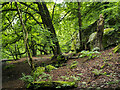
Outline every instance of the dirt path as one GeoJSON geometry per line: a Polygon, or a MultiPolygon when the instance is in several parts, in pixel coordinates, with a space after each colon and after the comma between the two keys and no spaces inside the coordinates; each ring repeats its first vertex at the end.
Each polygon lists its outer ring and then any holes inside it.
{"type": "MultiPolygon", "coordinates": [[[[25,88],[24,83],[23,81],[22,81],[18,79],[22,77],[22,73],[26,74],[30,74],[31,70],[30,66],[29,65],[26,60],[26,58],[20,58],[22,59],[15,61],[10,62],[12,63],[7,64],[2,67],[2,88],[12,88],[10,89],[15,88],[25,88]]],[[[37,66],[41,63],[44,62],[50,61],[50,56],[47,56],[43,55],[39,57],[33,57],[33,59],[37,66]]]]}
{"type": "MultiPolygon", "coordinates": [[[[66,75],[67,77],[72,76],[72,75],[77,76],[77,74],[82,74],[80,75],[81,79],[78,83],[78,88],[92,87],[90,86],[95,85],[97,85],[99,87],[107,88],[111,87],[113,88],[120,87],[120,85],[119,83],[110,85],[105,83],[112,81],[120,80],[120,54],[118,53],[112,53],[112,49],[110,49],[108,50],[102,51],[100,56],[91,60],[89,60],[83,63],[83,61],[87,58],[80,58],[76,59],[68,60],[67,65],[59,68],[50,72],[50,75],[53,75],[53,80],[57,80],[59,77],[60,76],[64,76],[66,75]],[[101,75],[96,78],[92,72],[95,68],[96,69],[100,70],[100,67],[105,64],[105,66],[102,71],[103,73],[105,72],[110,76],[102,75],[101,75]],[[77,61],[78,63],[78,64],[77,68],[73,69],[68,68],[73,61],[77,61]],[[87,83],[86,86],[82,87],[80,86],[84,86],[82,84],[82,82],[86,82],[87,83]],[[105,59],[107,63],[106,65],[105,63],[105,59]]],[[[22,73],[29,74],[30,74],[31,69],[27,62],[25,60],[27,59],[23,58],[19,59],[21,60],[11,62],[10,65],[14,65],[14,67],[7,68],[3,67],[2,78],[3,89],[4,88],[12,88],[10,89],[17,88],[25,88],[24,83],[23,81],[19,80],[19,79],[22,75],[22,73]]],[[[50,60],[50,56],[41,56],[39,57],[33,57],[34,60],[37,66],[38,64],[38,67],[40,63],[45,62],[49,62],[50,60]]],[[[94,87],[96,86],[92,86],[94,87]]]]}

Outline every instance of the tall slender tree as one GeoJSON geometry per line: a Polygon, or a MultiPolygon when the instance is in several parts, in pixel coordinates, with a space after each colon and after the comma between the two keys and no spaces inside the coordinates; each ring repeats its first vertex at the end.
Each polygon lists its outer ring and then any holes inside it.
{"type": "Polygon", "coordinates": [[[23,25],[24,38],[25,46],[30,60],[31,68],[33,71],[34,69],[34,65],[31,53],[29,47],[27,40],[28,40],[28,33],[24,23],[23,22],[22,16],[18,6],[17,2],[15,2],[16,8],[17,6],[18,13],[20,20],[22,27],[23,25]]]}
{"type": "Polygon", "coordinates": [[[79,30],[79,34],[80,46],[79,48],[80,50],[83,49],[82,38],[82,32],[81,28],[82,24],[81,13],[80,9],[81,7],[81,2],[79,2],[79,0],[78,1],[78,18],[79,30]]]}

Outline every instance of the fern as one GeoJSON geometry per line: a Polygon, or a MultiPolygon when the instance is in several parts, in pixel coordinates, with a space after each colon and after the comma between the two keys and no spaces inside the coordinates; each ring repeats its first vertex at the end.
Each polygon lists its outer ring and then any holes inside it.
{"type": "Polygon", "coordinates": [[[120,44],[119,44],[113,49],[114,53],[115,53],[120,50],[120,44]]]}

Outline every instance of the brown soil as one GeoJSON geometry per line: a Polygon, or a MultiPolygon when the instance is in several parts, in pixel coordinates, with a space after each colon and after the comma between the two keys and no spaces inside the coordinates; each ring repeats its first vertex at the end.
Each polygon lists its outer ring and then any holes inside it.
{"type": "MultiPolygon", "coordinates": [[[[31,73],[31,69],[30,66],[27,61],[26,58],[21,58],[20,60],[14,61],[10,61],[12,62],[5,64],[7,65],[2,66],[2,88],[25,88],[24,82],[19,79],[22,77],[22,73],[27,74],[25,75],[29,75],[31,73]],[[12,66],[10,65],[14,65],[14,67],[11,67],[12,66]],[[9,66],[10,66],[10,67],[6,67],[9,66]]],[[[50,55],[46,56],[47,55],[41,55],[38,57],[33,57],[33,59],[37,66],[39,66],[39,64],[43,63],[41,62],[46,62],[50,61],[50,55]]]]}
{"type": "MultiPolygon", "coordinates": [[[[87,57],[86,58],[82,58],[71,60],[70,59],[67,63],[67,66],[62,67],[58,68],[60,69],[54,70],[49,74],[53,75],[54,79],[55,80],[59,80],[59,76],[64,76],[66,75],[68,77],[73,76],[77,76],[81,77],[80,81],[78,81],[78,88],[86,88],[90,87],[97,88],[95,87],[106,88],[120,88],[120,54],[118,53],[112,53],[112,49],[109,50],[103,51],[102,51],[100,56],[96,58],[89,60],[86,61],[87,57]],[[100,70],[102,65],[104,65],[104,67],[101,72],[102,73],[106,72],[108,74],[104,75],[101,75],[101,74],[97,76],[93,73],[90,71],[94,71],[94,69],[96,69],[100,70]],[[74,61],[77,61],[78,63],[77,68],[71,69],[69,68],[71,63],[74,61]],[[106,84],[109,82],[116,82],[116,80],[119,80],[119,83],[111,84],[106,84]],[[86,82],[85,86],[84,84],[83,86],[82,82],[86,82]],[[78,75],[78,74],[82,74],[83,75],[78,75]],[[85,61],[87,62],[84,62],[85,61]],[[108,75],[110,76],[107,76],[108,75]]],[[[69,80],[70,82],[70,79],[69,80]]]]}
{"type": "MultiPolygon", "coordinates": [[[[64,76],[66,75],[67,77],[74,76],[78,76],[82,78],[78,81],[78,88],[85,88],[92,87],[97,88],[95,87],[106,88],[120,88],[120,82],[119,83],[109,84],[107,83],[110,82],[116,82],[116,80],[120,80],[120,58],[120,54],[118,53],[113,53],[112,50],[113,48],[108,50],[102,51],[100,56],[93,59],[89,60],[86,61],[87,57],[83,58],[75,59],[68,60],[66,64],[68,65],[59,68],[50,72],[49,74],[54,76],[53,80],[65,80],[60,76],[64,76]],[[97,75],[93,75],[95,74],[90,71],[94,71],[92,70],[96,69],[100,70],[102,65],[104,65],[104,66],[101,72],[102,73],[106,72],[106,75],[100,75],[102,74],[95,76],[97,75]],[[71,69],[70,70],[70,66],[73,61],[77,61],[78,63],[77,68],[71,69]],[[86,82],[86,84],[82,85],[84,84],[81,82],[86,82]],[[82,62],[85,61],[87,62],[82,62]],[[82,75],[77,75],[80,74],[82,75]]],[[[23,58],[19,59],[21,60],[16,61],[12,61],[9,65],[13,64],[15,67],[6,69],[5,66],[3,67],[2,78],[2,83],[3,88],[25,88],[24,82],[18,79],[22,76],[22,73],[29,74],[30,74],[31,69],[27,62],[24,61],[27,59],[23,58]]],[[[49,62],[50,60],[50,56],[46,56],[42,55],[44,56],[34,57],[33,58],[35,62],[39,66],[40,63],[43,62],[49,62]]],[[[72,81],[72,79],[70,79],[66,81],[72,81]]]]}

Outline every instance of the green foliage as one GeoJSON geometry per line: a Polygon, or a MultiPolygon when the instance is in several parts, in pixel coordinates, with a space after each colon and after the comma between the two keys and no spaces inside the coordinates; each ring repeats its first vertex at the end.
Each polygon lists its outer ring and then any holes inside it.
{"type": "Polygon", "coordinates": [[[61,81],[56,81],[54,82],[59,84],[59,86],[58,84],[56,88],[67,87],[76,87],[76,83],[74,82],[61,81]]]}
{"type": "Polygon", "coordinates": [[[101,67],[102,70],[104,68],[106,64],[103,64],[101,67]]]}
{"type": "Polygon", "coordinates": [[[96,57],[97,57],[99,56],[95,54],[100,54],[100,52],[96,51],[81,51],[81,55],[78,57],[82,58],[87,56],[89,58],[87,59],[92,59],[96,57]]]}
{"type": "Polygon", "coordinates": [[[71,69],[76,68],[78,64],[78,63],[79,62],[75,61],[71,63],[70,68],[71,69]]]}
{"type": "Polygon", "coordinates": [[[33,72],[33,76],[34,80],[45,72],[45,67],[37,67],[35,71],[33,72]]]}
{"type": "Polygon", "coordinates": [[[57,68],[51,65],[47,65],[45,68],[46,71],[49,72],[55,69],[57,69],[57,68]]]}
{"type": "Polygon", "coordinates": [[[50,89],[50,87],[55,88],[61,88],[72,87],[76,87],[77,86],[75,81],[77,80],[81,80],[79,79],[81,78],[73,76],[70,78],[73,78],[75,80],[71,82],[65,81],[52,81],[52,76],[48,75],[50,74],[43,73],[38,77],[34,78],[34,76],[30,75],[28,75],[22,74],[23,77],[20,79],[26,82],[27,84],[27,88],[29,88],[33,86],[34,86],[34,89],[45,87],[49,87],[50,89]],[[46,80],[48,81],[45,81],[46,80]]]}
{"type": "MultiPolygon", "coordinates": [[[[52,2],[50,3],[46,3],[48,9],[52,18],[52,22],[53,22],[56,35],[59,41],[60,47],[62,52],[69,52],[73,46],[72,47],[72,42],[73,40],[76,45],[76,42],[79,40],[77,39],[74,41],[71,37],[73,36],[74,38],[75,32],[79,33],[78,32],[79,27],[78,26],[78,14],[77,9],[78,4],[75,2],[71,2],[73,3],[66,2],[58,4],[55,5],[54,14],[53,18],[52,15],[53,9],[54,3],[52,2]]],[[[87,37],[84,33],[83,36],[83,40],[86,44],[86,37],[88,40],[88,36],[95,31],[95,29],[93,30],[87,26],[93,25],[92,24],[99,18],[99,14],[103,14],[105,21],[105,28],[108,28],[103,31],[107,32],[111,31],[113,28],[117,29],[120,25],[119,23],[120,19],[120,3],[118,2],[105,3],[105,2],[100,3],[98,2],[81,2],[81,14],[82,24],[81,29],[86,32],[86,28],[89,28],[89,32],[87,37]]],[[[13,53],[14,51],[14,44],[17,43],[20,50],[20,53],[24,53],[22,52],[25,51],[22,28],[21,24],[16,14],[17,11],[5,11],[8,9],[12,9],[16,8],[15,4],[14,2],[10,3],[6,3],[6,4],[3,1],[2,4],[4,3],[5,5],[3,5],[2,10],[3,10],[2,15],[2,31],[3,51],[3,58],[14,58],[10,56],[12,56],[14,55],[15,58],[15,53],[12,55],[12,54],[9,49],[9,46],[11,49],[13,53]]],[[[53,47],[56,45],[52,42],[55,41],[57,41],[56,38],[52,38],[53,34],[51,33],[49,28],[44,28],[37,22],[42,22],[41,16],[38,12],[31,8],[29,8],[32,7],[39,11],[39,7],[35,3],[31,2],[28,2],[26,3],[29,7],[26,6],[24,4],[18,3],[19,6],[21,6],[22,11],[26,11],[22,13],[23,20],[27,20],[25,24],[29,34],[28,35],[28,42],[31,46],[32,45],[31,38],[32,36],[36,43],[35,47],[41,48],[42,47],[37,44],[39,44],[43,46],[45,45],[45,50],[49,51],[53,50],[49,47],[53,47]],[[29,14],[26,13],[29,12],[29,14]]],[[[94,34],[94,35],[92,34],[88,41],[88,42],[92,41],[94,36],[95,36],[95,33],[94,34]]],[[[21,55],[24,56],[25,54],[21,55]]],[[[79,36],[75,37],[76,38],[79,36]]]]}
{"type": "Polygon", "coordinates": [[[107,72],[101,73],[103,75],[110,76],[106,74],[108,73],[107,72]]]}
{"type": "Polygon", "coordinates": [[[80,77],[77,77],[73,76],[69,77],[63,76],[64,77],[60,76],[63,78],[65,78],[65,80],[69,80],[70,78],[74,80],[72,82],[64,81],[52,81],[52,79],[53,77],[48,74],[45,73],[45,69],[49,69],[47,70],[50,71],[57,68],[53,67],[55,66],[49,65],[45,67],[37,67],[36,70],[31,74],[33,75],[28,75],[22,74],[23,77],[21,78],[20,79],[24,81],[25,83],[26,81],[27,87],[28,88],[33,87],[34,85],[34,89],[41,88],[42,87],[46,87],[59,88],[74,87],[76,87],[76,81],[79,81],[80,79],[80,77]]]}
{"type": "Polygon", "coordinates": [[[34,85],[38,87],[36,89],[40,87],[44,87],[53,88],[62,88],[73,87],[77,87],[77,86],[75,82],[61,81],[42,81],[38,82],[34,82],[34,85]]]}
{"type": "MultiPolygon", "coordinates": [[[[19,79],[24,80],[22,81],[26,82],[27,86],[27,88],[31,87],[33,82],[36,81],[37,82],[47,80],[51,81],[52,80],[52,76],[51,76],[48,74],[44,73],[45,69],[45,67],[40,67],[36,68],[36,70],[31,74],[33,75],[26,75],[22,73],[22,78],[19,79]]],[[[37,87],[37,86],[36,85],[36,87],[37,87]]]]}
{"type": "Polygon", "coordinates": [[[117,51],[120,51],[120,44],[118,44],[113,50],[115,54],[117,51]]]}
{"type": "Polygon", "coordinates": [[[110,32],[116,30],[113,28],[107,28],[105,29],[104,30],[104,35],[109,33],[110,32]]]}
{"type": "Polygon", "coordinates": [[[120,80],[115,80],[117,81],[110,81],[105,84],[116,84],[120,83],[120,80]]]}
{"type": "Polygon", "coordinates": [[[82,82],[82,87],[85,88],[87,84],[87,82],[82,82]]]}
{"type": "Polygon", "coordinates": [[[64,55],[58,55],[57,57],[56,66],[59,66],[57,67],[62,66],[62,63],[66,63],[67,59],[66,60],[64,55]]]}
{"type": "Polygon", "coordinates": [[[95,69],[93,69],[95,70],[91,72],[98,76],[101,75],[102,68],[101,70],[95,69]]]}
{"type": "Polygon", "coordinates": [[[76,74],[80,76],[84,74],[82,73],[78,73],[80,74],[76,74]]]}
{"type": "Polygon", "coordinates": [[[69,80],[71,78],[67,76],[62,76],[60,77],[66,80],[69,80]]]}
{"type": "MultiPolygon", "coordinates": [[[[118,35],[115,31],[119,30],[120,24],[119,25],[120,19],[120,2],[108,2],[106,5],[106,2],[81,2],[81,6],[80,10],[82,22],[81,30],[84,32],[88,28],[89,33],[87,31],[88,35],[87,37],[86,34],[82,33],[83,39],[86,45],[87,40],[89,42],[93,41],[96,35],[95,29],[91,29],[90,27],[94,22],[98,20],[100,14],[102,13],[104,15],[105,23],[104,27],[105,25],[104,35],[106,35],[105,39],[102,41],[108,42],[108,38],[110,40],[109,42],[111,43],[114,36],[118,35]],[[88,39],[89,34],[90,35],[89,40],[88,39]],[[111,34],[114,32],[116,34],[111,34]]],[[[78,39],[77,38],[77,34],[79,29],[78,24],[78,10],[77,12],[78,7],[78,3],[74,2],[75,3],[68,2],[64,2],[60,4],[56,4],[56,5],[54,9],[54,15],[53,12],[53,7],[55,3],[46,3],[49,11],[52,18],[52,22],[54,26],[54,30],[52,31],[53,33],[55,29],[55,35],[58,38],[60,46],[62,52],[69,52],[72,47],[74,49],[76,44],[77,44],[78,39]],[[71,40],[74,39],[70,37],[74,37],[75,40],[71,40]],[[73,43],[71,42],[74,41],[73,43]]],[[[15,59],[17,54],[19,59],[20,58],[25,56],[24,50],[25,52],[24,40],[23,36],[24,34],[22,31],[23,29],[19,20],[17,13],[17,11],[9,11],[9,9],[16,9],[15,2],[9,3],[2,2],[3,5],[1,9],[2,9],[2,47],[2,54],[3,52],[2,58],[15,59]],[[18,45],[17,50],[15,50],[15,44],[17,44],[18,45]]],[[[46,28],[42,27],[44,26],[48,27],[44,23],[40,24],[43,20],[40,18],[41,16],[39,13],[39,9],[38,5],[32,2],[26,2],[26,3],[29,7],[26,6],[20,3],[17,4],[22,7],[20,8],[22,13],[23,21],[25,21],[25,24],[28,31],[28,42],[30,46],[33,46],[32,39],[37,43],[34,46],[36,49],[39,48],[43,50],[52,51],[52,48],[55,49],[55,42],[58,40],[55,38],[53,38],[54,34],[50,33],[50,28],[46,28]],[[36,10],[32,9],[35,8],[36,10]],[[45,48],[42,47],[45,46],[45,48]]],[[[50,76],[44,73],[45,69],[49,72],[54,69],[54,67],[49,65],[45,67],[39,67],[34,71],[32,76],[27,76],[23,75],[25,81],[32,82],[35,80],[39,81],[49,79],[46,77],[50,77],[50,76]]],[[[95,48],[91,51],[82,51],[80,57],[86,57],[87,55],[88,59],[91,59],[97,57],[99,53],[95,50],[99,50],[95,48]]],[[[58,56],[56,65],[61,66],[61,62],[66,62],[66,59],[62,56],[58,56]]],[[[78,64],[77,62],[73,62],[70,66],[71,69],[76,68],[78,64]]],[[[116,52],[120,50],[120,44],[114,48],[114,52],[116,52]]],[[[97,72],[97,74],[95,75],[97,75],[101,74],[99,70],[94,70],[93,73],[97,72]]],[[[4,68],[9,69],[7,68],[12,68],[15,66],[7,66],[4,68]]],[[[119,39],[115,37],[116,44],[117,42],[118,44],[119,39]]],[[[105,63],[102,67],[100,68],[105,68],[105,63]]],[[[96,25],[92,27],[96,29],[96,25]]],[[[59,89],[62,86],[58,86],[59,89]]],[[[66,79],[69,80],[68,76],[66,79]]],[[[46,12],[45,10],[42,12],[46,12]]],[[[106,43],[107,47],[108,43],[106,43]]],[[[39,52],[37,49],[37,53],[39,52]]],[[[29,83],[28,88],[30,85],[29,83]]],[[[64,85],[67,86],[67,84],[64,85]]],[[[29,48],[32,49],[31,47],[29,48]]]]}
{"type": "Polygon", "coordinates": [[[48,75],[50,74],[42,73],[41,76],[40,75],[38,79],[37,77],[35,81],[37,82],[47,80],[51,81],[52,80],[52,76],[48,75]]]}
{"type": "Polygon", "coordinates": [[[33,77],[30,75],[25,75],[23,72],[22,74],[22,78],[19,78],[25,82],[29,83],[34,81],[33,77]]]}
{"type": "Polygon", "coordinates": [[[93,53],[95,51],[99,51],[101,49],[98,47],[96,47],[92,49],[93,53]]]}
{"type": "Polygon", "coordinates": [[[40,72],[41,75],[45,70],[45,67],[37,67],[35,72],[34,73],[40,72]]]}
{"type": "Polygon", "coordinates": [[[68,76],[64,75],[66,76],[61,76],[61,78],[65,79],[63,80],[68,80],[72,79],[74,82],[79,81],[80,81],[81,78],[78,76],[73,76],[75,75],[71,76],[68,76]]]}
{"type": "Polygon", "coordinates": [[[64,60],[64,56],[60,55],[58,55],[57,58],[58,61],[60,61],[64,60]]]}
{"type": "MultiPolygon", "coordinates": [[[[32,75],[26,75],[22,73],[22,78],[19,79],[23,80],[25,83],[26,81],[27,87],[27,88],[31,87],[33,82],[38,82],[42,81],[47,80],[51,81],[52,80],[52,76],[50,76],[50,75],[43,72],[43,74],[42,72],[39,76],[35,76],[39,74],[38,73],[34,73],[33,77],[32,75]]],[[[37,87],[37,86],[36,85],[36,87],[37,87]]]]}
{"type": "Polygon", "coordinates": [[[82,79],[78,76],[70,76],[73,80],[73,81],[77,82],[75,81],[80,81],[82,79]]]}

